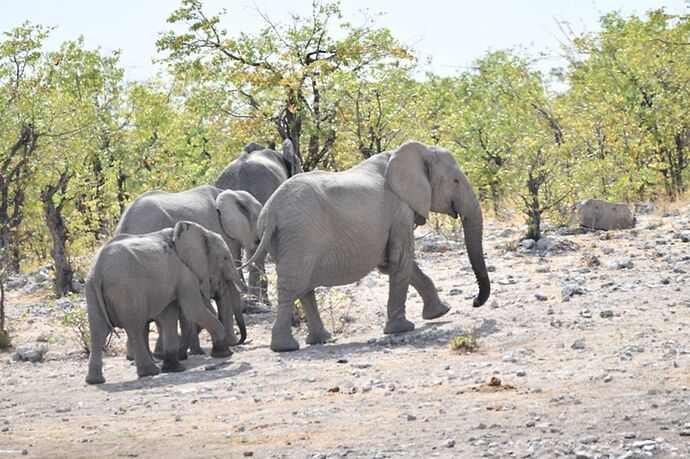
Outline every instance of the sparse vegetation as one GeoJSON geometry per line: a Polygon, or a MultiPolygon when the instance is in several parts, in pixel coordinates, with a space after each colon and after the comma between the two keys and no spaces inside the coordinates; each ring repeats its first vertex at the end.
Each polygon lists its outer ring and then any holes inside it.
{"type": "Polygon", "coordinates": [[[341,334],[346,332],[349,326],[355,319],[349,314],[355,301],[351,292],[348,292],[341,288],[334,288],[321,288],[316,291],[317,302],[322,311],[326,311],[326,321],[325,326],[333,334],[341,334]]]}
{"type": "MultiPolygon", "coordinates": [[[[79,306],[76,306],[65,311],[61,320],[61,324],[68,328],[71,332],[71,338],[88,356],[90,352],[91,342],[87,313],[85,309],[79,306]]],[[[105,350],[111,347],[113,336],[112,332],[104,344],[104,350],[105,350]]]]}
{"type": "Polygon", "coordinates": [[[449,342],[450,346],[453,351],[471,353],[469,352],[474,352],[479,349],[479,344],[477,335],[476,330],[469,333],[459,334],[452,337],[449,342]]]}

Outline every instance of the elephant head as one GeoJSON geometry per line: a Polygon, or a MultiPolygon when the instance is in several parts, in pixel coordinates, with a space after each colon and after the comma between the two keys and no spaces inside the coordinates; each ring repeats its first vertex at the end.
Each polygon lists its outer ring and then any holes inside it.
{"type": "Polygon", "coordinates": [[[490,295],[490,283],[484,258],[482,241],[483,219],[480,204],[466,176],[460,171],[450,151],[436,147],[430,148],[418,142],[407,142],[392,153],[385,174],[385,182],[387,187],[413,210],[417,216],[426,219],[430,211],[447,214],[455,218],[461,216],[468,256],[479,286],[479,293],[472,304],[476,307],[483,305],[490,295]]]}
{"type": "Polygon", "coordinates": [[[258,151],[266,149],[263,145],[256,142],[250,142],[244,147],[244,151],[249,154],[250,154],[255,151],[258,151]]]}
{"type": "MultiPolygon", "coordinates": [[[[235,288],[236,298],[231,307],[241,333],[241,344],[246,338],[246,328],[241,310],[242,306],[239,294],[242,284],[232,256],[224,240],[217,234],[207,230],[194,222],[182,221],[176,224],[173,231],[173,243],[178,256],[184,264],[190,268],[199,280],[200,289],[204,297],[208,299],[214,296],[227,297],[227,290],[235,288]]],[[[227,301],[226,297],[221,300],[227,301]]]]}
{"type": "Polygon", "coordinates": [[[258,200],[246,191],[236,190],[226,190],[219,194],[216,199],[216,206],[223,231],[228,237],[239,241],[241,245],[251,250],[255,248],[258,242],[257,225],[257,221],[262,207],[258,200]]]}
{"type": "Polygon", "coordinates": [[[283,143],[283,156],[286,168],[289,178],[299,173],[303,172],[302,166],[299,157],[295,154],[294,149],[292,142],[287,138],[283,143]]]}

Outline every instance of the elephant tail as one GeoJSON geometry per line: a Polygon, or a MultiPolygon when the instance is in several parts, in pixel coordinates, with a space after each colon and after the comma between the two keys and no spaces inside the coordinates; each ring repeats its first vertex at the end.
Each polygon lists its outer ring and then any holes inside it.
{"type": "Polygon", "coordinates": [[[258,259],[267,251],[267,247],[271,240],[276,228],[275,220],[271,218],[267,223],[264,228],[260,243],[254,253],[243,265],[238,268],[240,270],[254,263],[258,259]]]}
{"type": "Polygon", "coordinates": [[[107,324],[112,331],[116,327],[114,327],[107,310],[106,304],[103,296],[102,285],[100,282],[92,278],[88,285],[92,288],[96,295],[98,306],[107,324]]]}

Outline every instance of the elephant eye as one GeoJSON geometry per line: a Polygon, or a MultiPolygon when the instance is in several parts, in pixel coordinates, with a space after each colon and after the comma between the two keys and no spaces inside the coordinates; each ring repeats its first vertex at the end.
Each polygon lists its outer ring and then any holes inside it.
{"type": "Polygon", "coordinates": [[[459,179],[455,178],[457,179],[454,179],[454,183],[459,184],[459,179]]]}

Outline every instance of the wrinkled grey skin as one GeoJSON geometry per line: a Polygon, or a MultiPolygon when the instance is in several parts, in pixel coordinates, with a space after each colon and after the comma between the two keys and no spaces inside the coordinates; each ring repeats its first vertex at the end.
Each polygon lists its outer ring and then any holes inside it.
{"type": "Polygon", "coordinates": [[[272,331],[271,350],[288,351],[299,349],[299,344],[291,334],[291,310],[295,300],[300,298],[307,319],[308,331],[307,344],[325,343],[330,339],[318,313],[314,292],[314,287],[341,285],[356,282],[376,267],[389,275],[388,317],[383,333],[398,333],[414,330],[414,324],[405,318],[405,302],[410,284],[418,291],[424,303],[422,318],[431,319],[444,315],[449,309],[440,300],[433,282],[422,272],[414,261],[414,224],[423,222],[431,211],[462,217],[467,252],[479,286],[479,294],[474,300],[475,307],[485,303],[490,293],[490,285],[482,248],[483,217],[479,203],[466,177],[459,169],[450,152],[415,142],[407,142],[394,152],[381,153],[346,171],[337,173],[313,172],[302,174],[284,183],[266,203],[259,218],[259,233],[263,236],[256,255],[268,250],[276,262],[278,298],[278,310],[272,331]]]}
{"type": "MultiPolygon", "coordinates": [[[[136,198],[123,214],[116,230],[116,234],[144,234],[166,228],[171,228],[179,221],[191,221],[221,236],[232,253],[241,245],[253,250],[258,242],[257,229],[256,225],[262,205],[251,195],[244,191],[224,190],[211,186],[205,185],[186,191],[173,193],[157,190],[146,192],[136,198]]],[[[218,314],[225,326],[227,340],[229,345],[237,344],[233,324],[232,305],[219,296],[214,298],[218,307],[218,314]]],[[[186,357],[187,348],[191,346],[191,352],[197,354],[202,353],[198,340],[198,336],[182,315],[181,328],[183,335],[180,352],[182,359],[186,357]]],[[[156,347],[156,356],[161,351],[162,342],[160,335],[156,347]]],[[[128,341],[128,359],[134,357],[128,341]]]]}
{"type": "Polygon", "coordinates": [[[183,221],[170,228],[142,235],[123,234],[116,236],[103,246],[96,256],[86,282],[87,309],[91,339],[89,366],[86,383],[99,384],[105,381],[102,371],[102,349],[108,335],[114,327],[124,328],[133,345],[137,372],[140,377],[158,374],[160,370],[153,361],[146,340],[148,325],[153,318],[159,320],[162,328],[164,359],[162,371],[184,371],[178,359],[179,339],[177,333],[178,305],[188,319],[206,329],[211,335],[213,343],[212,356],[226,357],[232,354],[225,341],[225,327],[208,309],[211,296],[221,291],[225,294],[235,291],[235,315],[243,340],[246,336],[246,330],[240,308],[239,291],[240,280],[232,257],[223,240],[217,235],[192,222],[183,221]],[[211,273],[221,273],[215,277],[211,273]]]}
{"type": "MultiPolygon", "coordinates": [[[[294,153],[294,149],[290,140],[284,140],[282,153],[264,147],[257,143],[251,143],[246,146],[240,156],[230,163],[220,175],[216,181],[215,186],[222,189],[244,190],[256,198],[262,205],[266,203],[275,190],[290,177],[303,172],[299,158],[294,153]]],[[[268,302],[266,279],[261,277],[264,270],[264,257],[259,257],[254,266],[250,266],[249,285],[249,292],[258,298],[268,302]]],[[[255,248],[246,246],[247,258],[252,256],[255,248]]],[[[241,252],[236,247],[234,253],[238,259],[241,252]]]]}
{"type": "Polygon", "coordinates": [[[620,229],[629,229],[635,226],[636,220],[628,205],[624,203],[613,203],[597,199],[588,199],[579,202],[573,205],[572,214],[572,222],[584,227],[603,230],[620,229]]]}

